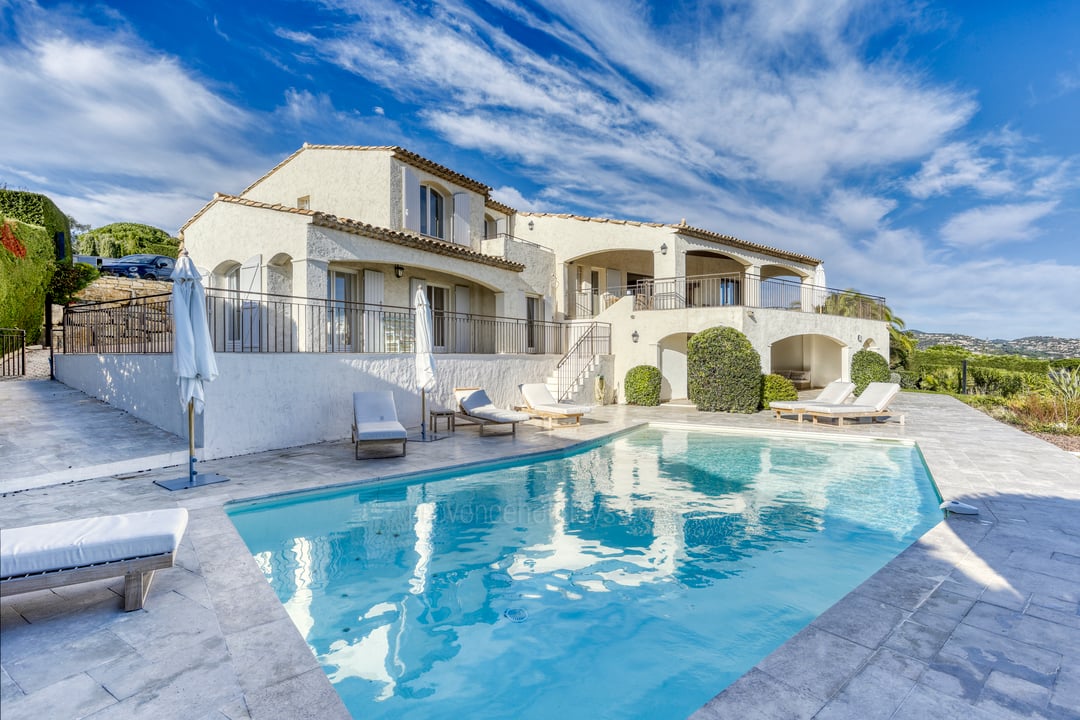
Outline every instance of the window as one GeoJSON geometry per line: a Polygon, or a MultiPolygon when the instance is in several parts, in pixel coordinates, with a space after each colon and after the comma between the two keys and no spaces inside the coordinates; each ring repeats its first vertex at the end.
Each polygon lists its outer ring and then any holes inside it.
{"type": "Polygon", "coordinates": [[[543,299],[536,296],[526,296],[526,339],[528,352],[543,352],[543,342],[544,338],[543,327],[540,323],[543,321],[543,299]]]}
{"type": "Polygon", "coordinates": [[[310,195],[307,196],[299,197],[296,202],[296,208],[306,210],[310,209],[310,195]]]}
{"type": "Polygon", "coordinates": [[[484,226],[484,237],[487,239],[495,239],[498,235],[498,229],[496,220],[489,215],[485,215],[484,226]]]}
{"type": "Polygon", "coordinates": [[[444,198],[435,190],[426,186],[420,186],[420,233],[437,238],[444,238],[443,220],[444,208],[444,198]]]}

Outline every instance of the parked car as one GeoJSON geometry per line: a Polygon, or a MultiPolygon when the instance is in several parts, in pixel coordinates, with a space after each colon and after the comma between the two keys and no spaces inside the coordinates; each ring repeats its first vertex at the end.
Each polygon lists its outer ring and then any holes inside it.
{"type": "Polygon", "coordinates": [[[133,254],[117,259],[104,260],[100,267],[102,273],[128,277],[155,280],[170,280],[174,268],[175,260],[168,256],[149,254],[133,254]]]}

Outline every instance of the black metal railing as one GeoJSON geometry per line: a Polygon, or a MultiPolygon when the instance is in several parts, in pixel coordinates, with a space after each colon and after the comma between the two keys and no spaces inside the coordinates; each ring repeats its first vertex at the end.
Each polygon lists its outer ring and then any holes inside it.
{"type": "MultiPolygon", "coordinates": [[[[414,351],[415,314],[412,308],[213,289],[206,290],[207,320],[215,352],[262,353],[401,353],[414,351]]],[[[64,314],[64,353],[166,353],[172,350],[171,295],[158,295],[67,307],[64,314]]],[[[497,354],[502,353],[561,354],[565,345],[563,324],[556,323],[434,310],[432,333],[435,353],[497,354]]]]}
{"type": "MultiPolygon", "coordinates": [[[[574,340],[570,348],[558,364],[555,372],[558,388],[558,398],[561,402],[569,398],[573,390],[583,379],[586,374],[594,367],[597,355],[611,354],[611,324],[594,322],[584,327],[584,331],[574,340]]],[[[570,326],[579,330],[583,326],[570,326]]]]}
{"type": "Polygon", "coordinates": [[[642,280],[635,284],[601,291],[597,289],[574,293],[570,303],[575,318],[594,317],[624,296],[633,296],[635,310],[661,310],[734,306],[786,310],[881,320],[885,319],[885,298],[779,278],[762,279],[755,275],[732,273],[642,280]]]}
{"type": "Polygon", "coordinates": [[[0,377],[20,377],[26,374],[25,342],[26,334],[25,330],[14,328],[0,328],[0,377]]]}

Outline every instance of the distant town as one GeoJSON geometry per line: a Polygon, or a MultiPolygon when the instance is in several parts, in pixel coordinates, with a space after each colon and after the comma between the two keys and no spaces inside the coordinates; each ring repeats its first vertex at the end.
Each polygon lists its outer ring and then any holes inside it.
{"type": "Polygon", "coordinates": [[[1042,336],[1025,337],[1013,340],[983,339],[965,335],[950,333],[934,333],[912,330],[912,334],[918,341],[918,348],[922,349],[937,345],[955,345],[981,354],[1010,354],[1049,359],[1080,357],[1080,338],[1062,338],[1042,336]]]}

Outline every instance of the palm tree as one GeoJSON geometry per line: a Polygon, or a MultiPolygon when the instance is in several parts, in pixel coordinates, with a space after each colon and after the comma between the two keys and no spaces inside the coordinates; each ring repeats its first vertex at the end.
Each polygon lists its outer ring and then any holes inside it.
{"type": "Polygon", "coordinates": [[[888,325],[890,340],[890,366],[895,367],[905,367],[917,346],[917,341],[910,333],[905,331],[905,322],[887,306],[850,288],[841,292],[829,294],[822,306],[822,313],[850,317],[857,317],[886,321],[888,325]]]}

